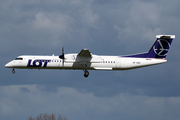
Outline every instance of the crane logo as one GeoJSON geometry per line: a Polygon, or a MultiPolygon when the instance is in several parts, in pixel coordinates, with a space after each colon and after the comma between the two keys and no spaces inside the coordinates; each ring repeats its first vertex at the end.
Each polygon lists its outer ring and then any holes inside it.
{"type": "Polygon", "coordinates": [[[155,53],[159,56],[166,56],[170,47],[170,45],[168,41],[161,39],[159,40],[158,40],[156,45],[154,45],[154,49],[153,47],[155,53]]]}

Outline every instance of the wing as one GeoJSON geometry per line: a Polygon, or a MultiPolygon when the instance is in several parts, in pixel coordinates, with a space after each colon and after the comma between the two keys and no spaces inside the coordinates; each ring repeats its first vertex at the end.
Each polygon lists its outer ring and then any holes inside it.
{"type": "Polygon", "coordinates": [[[85,64],[90,63],[98,63],[103,61],[102,57],[101,59],[100,56],[94,55],[87,49],[82,49],[78,55],[77,54],[76,62],[80,62],[82,64],[87,63],[85,64]]]}
{"type": "Polygon", "coordinates": [[[91,52],[87,49],[82,49],[78,55],[80,57],[88,57],[92,58],[92,56],[91,52]]]}

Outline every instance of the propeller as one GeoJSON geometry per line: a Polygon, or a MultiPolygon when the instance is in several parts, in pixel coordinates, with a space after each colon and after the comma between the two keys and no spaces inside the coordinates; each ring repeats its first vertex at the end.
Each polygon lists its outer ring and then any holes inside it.
{"type": "Polygon", "coordinates": [[[62,46],[62,55],[59,56],[60,60],[61,58],[63,62],[62,63],[63,67],[64,65],[64,59],[65,61],[64,52],[64,48],[62,46]]]}

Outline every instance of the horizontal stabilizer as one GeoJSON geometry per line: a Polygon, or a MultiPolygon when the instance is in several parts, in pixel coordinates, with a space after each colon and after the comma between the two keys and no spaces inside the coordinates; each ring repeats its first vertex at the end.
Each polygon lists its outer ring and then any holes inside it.
{"type": "Polygon", "coordinates": [[[169,39],[175,39],[175,35],[157,35],[156,38],[160,38],[169,39]]]}

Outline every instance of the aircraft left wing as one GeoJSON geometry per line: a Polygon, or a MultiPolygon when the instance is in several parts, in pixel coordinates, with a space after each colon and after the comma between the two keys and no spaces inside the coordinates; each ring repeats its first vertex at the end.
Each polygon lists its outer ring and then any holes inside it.
{"type": "Polygon", "coordinates": [[[91,52],[87,49],[82,49],[78,55],[80,57],[87,57],[92,58],[92,56],[91,52]]]}

